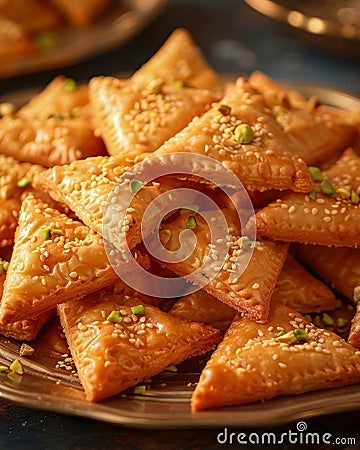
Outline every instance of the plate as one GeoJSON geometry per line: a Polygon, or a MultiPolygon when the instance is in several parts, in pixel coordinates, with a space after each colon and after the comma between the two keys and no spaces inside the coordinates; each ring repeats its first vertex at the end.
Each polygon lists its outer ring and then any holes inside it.
{"type": "Polygon", "coordinates": [[[147,26],[162,10],[166,4],[166,0],[118,0],[109,13],[100,21],[86,28],[76,28],[66,27],[56,32],[56,42],[52,48],[35,55],[0,62],[0,78],[59,67],[77,63],[89,57],[102,53],[125,43],[147,26]]]}
{"type": "MultiPolygon", "coordinates": [[[[31,345],[36,349],[32,356],[21,358],[25,375],[10,378],[6,375],[0,375],[0,397],[31,408],[84,417],[130,427],[155,429],[212,427],[227,426],[248,427],[281,425],[292,421],[326,414],[337,413],[360,409],[360,385],[324,390],[296,396],[283,396],[264,402],[192,413],[190,409],[190,399],[204,361],[197,359],[186,361],[178,367],[178,372],[164,372],[152,379],[144,395],[135,395],[131,389],[122,394],[98,403],[91,403],[86,400],[78,378],[72,373],[73,367],[67,363],[62,367],[56,368],[66,357],[63,352],[50,343],[45,330],[31,345]]],[[[296,89],[307,96],[317,96],[320,102],[345,109],[353,109],[360,108],[360,100],[348,93],[322,86],[284,82],[287,88],[296,89]]],[[[0,364],[8,365],[19,356],[20,342],[0,336],[0,364]]],[[[17,102],[25,103],[24,92],[16,95],[17,102]]],[[[7,100],[15,98],[13,93],[7,100]]],[[[49,325],[56,328],[56,322],[49,325]]],[[[226,76],[227,80],[235,77],[226,76]]],[[[25,95],[32,95],[28,90],[25,95]]]]}

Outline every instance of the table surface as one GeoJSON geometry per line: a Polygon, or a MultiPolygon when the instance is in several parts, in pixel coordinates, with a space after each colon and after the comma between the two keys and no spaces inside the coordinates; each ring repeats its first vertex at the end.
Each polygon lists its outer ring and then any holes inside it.
{"type": "MultiPolygon", "coordinates": [[[[255,12],[240,0],[169,0],[165,8],[154,22],[124,46],[74,65],[60,69],[44,71],[0,80],[0,95],[21,89],[43,86],[59,73],[81,80],[87,80],[96,75],[111,75],[119,72],[135,70],[155,52],[176,27],[185,27],[190,31],[213,67],[220,72],[230,72],[247,75],[254,70],[261,70],[273,77],[281,79],[322,84],[348,91],[360,96],[360,46],[357,54],[346,55],[347,48],[324,47],[322,43],[311,41],[295,34],[288,28],[255,12]]],[[[108,449],[197,449],[234,448],[237,444],[229,445],[218,443],[217,436],[224,429],[164,430],[141,430],[122,427],[87,419],[29,409],[1,399],[0,404],[0,449],[108,449]]],[[[360,411],[306,419],[308,430],[320,434],[329,433],[343,441],[332,448],[360,448],[360,411]],[[358,445],[349,445],[348,437],[355,438],[358,445]]],[[[262,431],[273,432],[280,438],[282,432],[294,429],[296,422],[283,426],[262,429],[262,431]]],[[[308,445],[307,448],[330,448],[326,445],[308,445]]],[[[281,448],[297,448],[290,444],[281,448]]],[[[257,430],[240,430],[249,433],[257,430]]],[[[232,432],[240,432],[232,428],[232,432]]]]}

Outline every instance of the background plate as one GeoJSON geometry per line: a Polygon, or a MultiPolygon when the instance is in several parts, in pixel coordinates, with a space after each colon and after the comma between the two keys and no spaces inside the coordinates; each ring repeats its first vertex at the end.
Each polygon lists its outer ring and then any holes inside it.
{"type": "MultiPolygon", "coordinates": [[[[24,376],[10,377],[0,374],[0,397],[16,402],[24,406],[100,420],[130,427],[145,428],[192,428],[222,426],[250,427],[285,424],[292,421],[324,414],[336,413],[360,409],[360,385],[319,391],[296,396],[283,396],[262,403],[258,402],[237,407],[229,407],[195,413],[191,413],[190,406],[191,395],[203,364],[200,360],[194,359],[179,366],[177,373],[164,372],[153,378],[144,396],[134,395],[132,390],[98,403],[90,403],[86,400],[78,379],[70,370],[54,368],[58,362],[64,359],[64,354],[49,345],[49,341],[42,332],[38,339],[31,344],[35,349],[33,356],[21,358],[24,368],[24,376]]],[[[297,89],[307,96],[317,96],[321,102],[345,109],[353,109],[360,108],[360,99],[344,92],[321,86],[284,82],[287,88],[297,89]]],[[[7,365],[19,356],[20,342],[0,336],[0,364],[7,365]]],[[[1,99],[20,104],[24,103],[35,91],[24,91],[1,99]]],[[[226,80],[234,79],[234,76],[225,75],[226,80]]]]}

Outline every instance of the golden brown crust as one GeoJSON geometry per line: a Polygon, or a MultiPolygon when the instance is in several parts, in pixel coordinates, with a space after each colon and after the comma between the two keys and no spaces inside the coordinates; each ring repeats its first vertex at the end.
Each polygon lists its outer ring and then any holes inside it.
{"type": "Polygon", "coordinates": [[[139,304],[140,299],[102,291],[79,302],[73,301],[58,307],[61,321],[82,384],[88,401],[96,401],[117,394],[141,381],[162,371],[171,364],[176,364],[187,358],[211,350],[219,340],[220,334],[218,330],[193,322],[183,320],[170,315],[151,305],[143,303],[144,313],[136,315],[132,313],[131,307],[139,304]],[[119,311],[122,318],[120,324],[105,320],[112,311],[119,311]]]}
{"type": "Polygon", "coordinates": [[[301,265],[292,255],[288,254],[285,263],[277,281],[271,301],[276,301],[286,305],[300,313],[319,312],[334,309],[337,305],[336,298],[334,294],[326,285],[316,278],[301,265]]]}
{"type": "Polygon", "coordinates": [[[142,153],[155,151],[161,144],[186,126],[193,117],[200,115],[219,97],[209,90],[184,87],[178,87],[154,82],[144,86],[139,86],[130,79],[125,81],[112,77],[94,77],[89,84],[89,88],[92,110],[94,114],[94,121],[97,132],[104,140],[108,153],[112,155],[121,154],[125,156],[131,156],[142,153]]]}
{"type": "Polygon", "coordinates": [[[92,292],[116,281],[117,276],[110,265],[107,258],[101,237],[80,222],[69,218],[30,193],[22,203],[19,219],[19,225],[16,231],[14,247],[4,287],[3,297],[0,306],[1,323],[5,324],[21,318],[25,318],[52,309],[59,303],[84,296],[87,292],[92,292]]]}
{"type": "Polygon", "coordinates": [[[342,386],[360,382],[360,353],[333,332],[317,328],[293,310],[284,305],[273,302],[268,323],[260,325],[245,318],[236,317],[226,334],[204,369],[192,397],[192,410],[197,411],[209,408],[230,405],[235,405],[267,399],[280,395],[299,394],[319,389],[342,386]],[[279,331],[289,332],[299,328],[307,331],[307,341],[303,343],[296,342],[292,344],[280,341],[277,337],[279,331]]]}
{"type": "MultiPolygon", "coordinates": [[[[311,199],[308,195],[291,192],[256,213],[256,224],[259,235],[268,237],[272,239],[293,242],[308,243],[324,245],[356,247],[360,246],[360,206],[349,199],[335,198],[331,195],[324,194],[321,190],[319,182],[315,184],[316,200],[311,199]]],[[[360,192],[360,157],[351,149],[347,149],[333,167],[324,173],[324,177],[328,177],[336,188],[345,186],[347,191],[360,192]]]]}
{"type": "MultiPolygon", "coordinates": [[[[186,152],[195,153],[216,159],[235,174],[248,190],[290,189],[301,192],[310,192],[313,185],[305,163],[297,156],[292,144],[265,103],[263,96],[257,91],[243,78],[239,78],[233,88],[224,96],[222,100],[199,118],[193,121],[183,130],[163,144],[153,155],[156,156],[171,153],[186,152]],[[251,128],[254,137],[247,143],[242,143],[237,140],[235,131],[240,124],[251,128]]],[[[193,172],[197,173],[194,166],[193,172]]]]}

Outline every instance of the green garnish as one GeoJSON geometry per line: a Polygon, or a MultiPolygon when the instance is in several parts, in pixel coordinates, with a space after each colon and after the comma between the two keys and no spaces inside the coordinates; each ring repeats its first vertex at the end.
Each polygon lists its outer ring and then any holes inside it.
{"type": "Polygon", "coordinates": [[[321,190],[324,194],[329,195],[335,194],[336,190],[335,186],[332,183],[329,178],[325,178],[321,183],[320,186],[321,190]]]}
{"type": "Polygon", "coordinates": [[[177,372],[177,367],[175,365],[172,365],[168,366],[165,370],[165,371],[172,372],[177,372]]]}
{"type": "Polygon", "coordinates": [[[180,209],[180,214],[182,215],[190,213],[198,213],[199,211],[199,206],[195,204],[191,205],[189,205],[184,207],[180,209]]]}
{"type": "Polygon", "coordinates": [[[346,199],[350,198],[351,194],[351,191],[348,189],[344,187],[340,187],[336,189],[336,194],[338,194],[342,199],[346,199]]]}
{"type": "Polygon", "coordinates": [[[166,244],[170,241],[172,234],[171,230],[165,229],[163,230],[161,230],[159,234],[160,241],[164,244],[166,244]]]}
{"type": "Polygon", "coordinates": [[[354,204],[358,204],[360,203],[360,199],[359,195],[354,192],[351,192],[350,201],[354,204]]]}
{"type": "Polygon", "coordinates": [[[9,368],[10,368],[10,370],[20,375],[24,374],[23,373],[23,368],[21,362],[17,359],[15,359],[11,364],[9,368]]]}
{"type": "Polygon", "coordinates": [[[336,309],[341,309],[342,305],[342,300],[338,298],[336,298],[336,302],[337,304],[336,309]]]}
{"type": "Polygon", "coordinates": [[[336,323],[338,328],[343,328],[347,327],[348,323],[348,320],[345,318],[343,318],[341,317],[337,319],[337,323],[336,323]]]}
{"type": "Polygon", "coordinates": [[[143,305],[142,304],[138,304],[140,305],[132,306],[131,309],[132,314],[136,314],[135,315],[139,314],[143,314],[145,313],[145,309],[143,305]]]}
{"type": "Polygon", "coordinates": [[[308,338],[308,334],[306,330],[299,328],[294,330],[294,335],[298,343],[299,342],[306,342],[308,338]]]}
{"type": "Polygon", "coordinates": [[[119,311],[115,310],[113,310],[108,316],[106,319],[107,321],[115,323],[119,323],[124,319],[121,316],[119,311]]]}
{"type": "Polygon", "coordinates": [[[190,229],[191,230],[196,228],[197,226],[197,222],[194,216],[192,215],[190,215],[186,223],[186,229],[190,229]]]}
{"type": "Polygon", "coordinates": [[[245,124],[240,124],[235,128],[234,132],[235,138],[239,143],[244,144],[248,144],[252,142],[254,135],[254,133],[252,129],[249,125],[245,124]]]}
{"type": "Polygon", "coordinates": [[[8,372],[9,370],[10,369],[6,366],[2,365],[0,365],[0,373],[8,372]]]}
{"type": "Polygon", "coordinates": [[[313,320],[313,324],[318,327],[321,328],[323,328],[320,316],[318,315],[316,315],[313,320]]]}
{"type": "Polygon", "coordinates": [[[57,37],[56,33],[50,32],[44,32],[37,35],[36,41],[38,48],[42,51],[46,51],[51,49],[55,47],[57,41],[57,37]]]}
{"type": "Polygon", "coordinates": [[[184,87],[185,84],[183,80],[174,80],[176,81],[172,82],[172,86],[176,88],[180,88],[184,87]]]}
{"type": "Polygon", "coordinates": [[[312,200],[316,200],[317,196],[317,193],[315,189],[313,189],[309,194],[309,196],[312,200]]]}
{"type": "Polygon", "coordinates": [[[145,395],[146,391],[146,386],[144,385],[138,385],[140,386],[135,386],[134,389],[134,394],[141,395],[145,395]]]}
{"type": "Polygon", "coordinates": [[[294,331],[292,330],[286,333],[284,332],[279,332],[276,337],[279,341],[284,343],[291,344],[295,343],[297,340],[294,334],[294,331]]]}
{"type": "Polygon", "coordinates": [[[326,327],[330,327],[334,326],[334,321],[332,317],[328,314],[327,313],[323,313],[322,318],[323,322],[325,326],[326,327]]]}
{"type": "Polygon", "coordinates": [[[64,118],[64,117],[61,113],[57,112],[56,112],[52,114],[52,117],[57,120],[63,120],[64,118]]]}
{"type": "Polygon", "coordinates": [[[307,314],[306,313],[303,317],[310,322],[312,322],[312,318],[311,315],[307,314]]]}
{"type": "Polygon", "coordinates": [[[130,181],[130,193],[135,193],[141,189],[143,185],[143,183],[141,181],[133,179],[133,180],[130,181]]]}
{"type": "Polygon", "coordinates": [[[76,81],[74,79],[70,78],[69,79],[68,78],[64,87],[64,91],[68,93],[72,92],[76,89],[77,85],[76,81]]]}
{"type": "Polygon", "coordinates": [[[309,165],[308,170],[314,182],[315,181],[323,181],[324,179],[322,171],[317,167],[311,166],[310,167],[309,165]]]}
{"type": "Polygon", "coordinates": [[[62,231],[58,229],[53,229],[52,227],[48,227],[44,229],[44,240],[47,240],[51,238],[53,234],[56,235],[63,235],[63,233],[62,231]]]}
{"type": "Polygon", "coordinates": [[[17,181],[17,187],[22,188],[24,188],[28,186],[32,183],[32,180],[30,178],[26,177],[23,177],[17,181]]]}
{"type": "Polygon", "coordinates": [[[218,109],[221,114],[225,116],[228,115],[230,115],[231,111],[231,107],[225,104],[221,104],[218,109]]]}
{"type": "Polygon", "coordinates": [[[252,246],[252,242],[248,236],[241,236],[237,241],[238,246],[239,244],[240,249],[245,250],[249,250],[252,246]]]}
{"type": "Polygon", "coordinates": [[[4,265],[2,264],[0,264],[0,275],[4,272],[5,268],[4,270],[4,265]]]}

